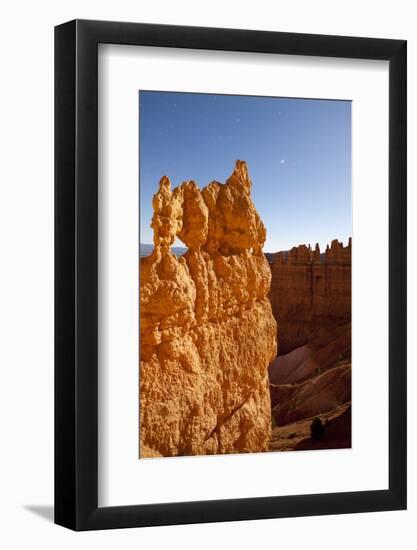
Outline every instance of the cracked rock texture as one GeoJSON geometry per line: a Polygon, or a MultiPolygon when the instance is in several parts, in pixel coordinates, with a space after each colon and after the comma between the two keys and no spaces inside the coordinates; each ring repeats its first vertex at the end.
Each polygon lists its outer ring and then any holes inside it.
{"type": "Polygon", "coordinates": [[[338,240],[333,240],[324,253],[320,253],[319,244],[313,250],[305,245],[301,245],[286,252],[278,252],[271,266],[272,280],[269,296],[274,314],[279,324],[280,355],[285,354],[318,338],[325,336],[328,331],[339,325],[351,322],[351,238],[349,242],[345,248],[338,240]]]}
{"type": "Polygon", "coordinates": [[[237,161],[234,171],[226,183],[212,182],[201,191],[194,181],[188,181],[172,190],[168,177],[163,177],[153,200],[154,249],[151,255],[140,260],[140,457],[267,451],[271,432],[271,410],[267,367],[277,352],[277,328],[268,297],[272,273],[262,250],[267,233],[251,199],[251,183],[245,162],[237,161]],[[177,236],[189,247],[184,256],[176,257],[170,250],[177,236]]]}

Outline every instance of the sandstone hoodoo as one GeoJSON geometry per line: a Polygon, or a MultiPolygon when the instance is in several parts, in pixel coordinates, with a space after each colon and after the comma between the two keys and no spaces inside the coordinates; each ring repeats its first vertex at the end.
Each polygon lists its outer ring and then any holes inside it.
{"type": "Polygon", "coordinates": [[[224,185],[214,181],[201,191],[194,181],[188,181],[172,190],[168,177],[161,178],[159,189],[153,199],[154,249],[150,255],[140,259],[140,457],[146,457],[266,451],[271,437],[271,411],[268,366],[277,353],[277,327],[268,298],[272,273],[262,250],[267,233],[251,199],[251,184],[245,162],[237,161],[234,172],[224,185]],[[179,258],[170,250],[177,236],[189,249],[179,258]]]}
{"type": "Polygon", "coordinates": [[[346,248],[337,240],[333,240],[330,247],[328,246],[324,254],[320,254],[319,245],[313,250],[305,245],[294,247],[288,253],[281,252],[277,254],[271,266],[272,280],[269,296],[274,314],[279,324],[280,355],[285,354],[324,335],[336,326],[350,323],[351,317],[351,238],[346,248]]]}

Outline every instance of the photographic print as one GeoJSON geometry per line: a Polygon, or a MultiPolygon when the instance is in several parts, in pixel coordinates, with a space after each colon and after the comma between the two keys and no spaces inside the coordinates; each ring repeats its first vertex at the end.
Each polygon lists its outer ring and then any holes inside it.
{"type": "Polygon", "coordinates": [[[139,257],[140,370],[139,379],[139,459],[145,458],[351,448],[351,263],[352,239],[351,186],[351,102],[346,100],[286,98],[157,91],[139,91],[139,257]]]}

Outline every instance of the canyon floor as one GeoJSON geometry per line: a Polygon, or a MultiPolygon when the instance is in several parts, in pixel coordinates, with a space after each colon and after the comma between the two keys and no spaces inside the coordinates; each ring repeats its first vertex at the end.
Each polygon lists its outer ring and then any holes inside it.
{"type": "Polygon", "coordinates": [[[280,451],[345,448],[351,447],[351,376],[350,323],[335,327],[319,338],[282,356],[278,356],[271,364],[269,368],[271,402],[273,422],[269,451],[280,451]],[[324,430],[320,437],[312,438],[311,429],[312,421],[319,417],[324,430]]]}

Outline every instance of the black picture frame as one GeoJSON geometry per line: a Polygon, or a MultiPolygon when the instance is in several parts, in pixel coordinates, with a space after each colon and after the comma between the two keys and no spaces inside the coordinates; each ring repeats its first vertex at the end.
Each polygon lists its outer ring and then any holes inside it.
{"type": "Polygon", "coordinates": [[[406,104],[406,40],[395,40],[225,29],[77,20],[55,27],[55,523],[76,530],[86,530],[317,515],[406,509],[406,104]],[[98,313],[98,45],[102,43],[314,56],[382,60],[389,61],[389,400],[389,489],[383,490],[190,502],[110,507],[98,507],[98,313]]]}

